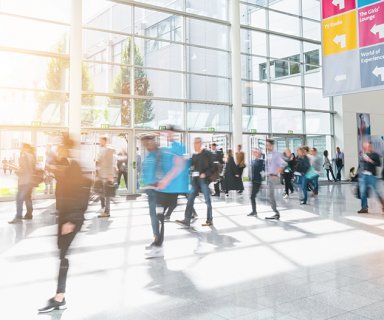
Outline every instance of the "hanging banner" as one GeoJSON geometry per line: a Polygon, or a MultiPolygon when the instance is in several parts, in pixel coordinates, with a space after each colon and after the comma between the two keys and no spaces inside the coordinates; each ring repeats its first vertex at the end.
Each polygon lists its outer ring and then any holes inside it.
{"type": "Polygon", "coordinates": [[[363,153],[363,142],[369,140],[371,140],[371,133],[370,118],[370,114],[364,113],[357,113],[356,115],[357,123],[357,127],[358,147],[358,159],[359,157],[359,160],[363,153]]]}
{"type": "Polygon", "coordinates": [[[322,43],[323,65],[323,96],[333,96],[358,92],[384,89],[384,0],[322,0],[322,43]]]}

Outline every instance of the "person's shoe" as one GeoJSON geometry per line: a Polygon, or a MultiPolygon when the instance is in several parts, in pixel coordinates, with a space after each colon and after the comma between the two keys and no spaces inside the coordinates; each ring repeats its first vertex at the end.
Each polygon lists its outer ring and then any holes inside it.
{"type": "Polygon", "coordinates": [[[283,199],[288,199],[289,197],[288,193],[287,195],[286,193],[283,197],[283,199]]]}
{"type": "Polygon", "coordinates": [[[361,208],[357,213],[361,214],[365,214],[368,213],[368,208],[361,208]]]}
{"type": "Polygon", "coordinates": [[[220,193],[215,193],[210,196],[214,197],[220,197],[220,193]]]}
{"type": "Polygon", "coordinates": [[[198,217],[197,213],[194,211],[192,214],[192,219],[197,219],[198,217]]]}
{"type": "Polygon", "coordinates": [[[184,219],[185,220],[176,220],[175,222],[182,225],[186,227],[190,227],[190,222],[184,219]]]}
{"type": "Polygon", "coordinates": [[[104,212],[100,214],[99,213],[98,218],[106,218],[110,217],[110,213],[108,212],[104,212]]]}
{"type": "Polygon", "coordinates": [[[252,217],[253,216],[257,216],[257,212],[252,212],[246,215],[252,217]]]}
{"type": "Polygon", "coordinates": [[[207,220],[206,222],[201,225],[203,226],[212,226],[213,224],[212,220],[207,220]]]}
{"type": "Polygon", "coordinates": [[[300,201],[301,206],[302,205],[306,205],[308,203],[305,201],[300,201]]]}
{"type": "Polygon", "coordinates": [[[225,197],[229,197],[229,194],[227,193],[225,193],[225,197]]]}
{"type": "Polygon", "coordinates": [[[40,313],[45,313],[50,312],[54,310],[62,310],[66,309],[66,304],[65,297],[62,302],[57,301],[53,298],[49,299],[46,306],[37,310],[40,313]]]}
{"type": "Polygon", "coordinates": [[[150,250],[154,248],[158,248],[162,246],[158,244],[157,241],[153,241],[153,242],[145,247],[145,250],[150,250]]]}
{"type": "Polygon", "coordinates": [[[100,208],[97,212],[97,213],[101,214],[105,212],[105,208],[104,207],[100,208]]]}
{"type": "Polygon", "coordinates": [[[243,190],[241,190],[237,191],[238,194],[242,194],[243,192],[243,190]]]}
{"type": "Polygon", "coordinates": [[[10,224],[15,224],[23,222],[22,221],[22,219],[20,218],[15,217],[13,220],[7,222],[10,224]]]}
{"type": "Polygon", "coordinates": [[[275,215],[268,217],[264,218],[267,220],[279,220],[280,219],[280,215],[279,214],[275,214],[275,215]]]}
{"type": "Polygon", "coordinates": [[[28,214],[24,215],[25,216],[21,219],[26,220],[32,220],[33,218],[32,214],[28,214]]]}
{"type": "Polygon", "coordinates": [[[152,246],[151,250],[147,251],[145,254],[145,258],[148,259],[159,258],[164,257],[164,251],[162,247],[155,247],[157,246],[153,247],[152,246]]]}

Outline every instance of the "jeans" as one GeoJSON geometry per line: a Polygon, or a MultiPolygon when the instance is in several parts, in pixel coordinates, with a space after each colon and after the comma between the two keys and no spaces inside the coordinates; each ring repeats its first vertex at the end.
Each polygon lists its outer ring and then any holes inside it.
{"type": "Polygon", "coordinates": [[[312,180],[311,178],[311,182],[313,186],[313,190],[315,194],[318,194],[319,184],[319,177],[317,174],[312,180]]]}
{"type": "Polygon", "coordinates": [[[337,169],[336,180],[341,181],[341,171],[343,167],[343,165],[339,166],[337,166],[337,169]]]}
{"type": "Polygon", "coordinates": [[[276,186],[280,183],[279,177],[275,176],[268,176],[268,196],[271,207],[273,211],[277,214],[279,214],[279,211],[278,213],[275,197],[275,190],[276,186]]]}
{"type": "Polygon", "coordinates": [[[149,211],[150,217],[153,234],[157,239],[160,235],[159,224],[159,221],[156,210],[157,200],[157,192],[154,190],[150,189],[146,190],[146,191],[148,198],[149,211]]]}
{"type": "Polygon", "coordinates": [[[16,197],[16,218],[22,218],[23,208],[24,201],[26,204],[27,210],[27,214],[32,214],[33,209],[31,196],[33,188],[32,185],[26,184],[24,185],[19,185],[16,197]]]}
{"type": "Polygon", "coordinates": [[[192,181],[192,188],[190,193],[188,197],[187,206],[185,212],[185,220],[190,221],[192,216],[193,208],[195,199],[198,195],[200,190],[203,193],[206,205],[207,205],[207,220],[212,221],[213,217],[212,216],[212,210],[211,197],[210,193],[209,184],[206,180],[207,179],[198,178],[194,178],[192,181]]]}
{"type": "Polygon", "coordinates": [[[308,198],[308,188],[307,190],[308,179],[304,176],[299,176],[298,184],[303,193],[303,197],[302,201],[306,203],[308,198]]]}
{"type": "Polygon", "coordinates": [[[105,208],[105,213],[110,213],[110,197],[108,196],[104,196],[106,193],[106,186],[108,182],[108,181],[104,179],[102,182],[103,184],[103,191],[101,196],[100,197],[101,207],[104,208],[105,208]]]}
{"type": "Polygon", "coordinates": [[[372,175],[368,175],[363,174],[359,175],[359,184],[361,200],[361,208],[365,209],[368,208],[368,191],[371,187],[371,191],[376,193],[376,194],[384,208],[384,204],[383,199],[378,189],[377,184],[377,180],[376,176],[372,175]]]}
{"type": "Polygon", "coordinates": [[[259,192],[261,184],[261,182],[256,181],[252,181],[252,189],[250,198],[252,207],[252,212],[255,213],[257,212],[256,207],[256,197],[258,192],[259,192]]]}
{"type": "Polygon", "coordinates": [[[61,233],[63,223],[59,223],[58,228],[58,247],[60,251],[60,267],[59,271],[57,288],[56,293],[65,293],[66,289],[66,283],[67,275],[69,267],[69,262],[66,256],[69,248],[76,235],[80,230],[82,225],[82,221],[81,223],[75,223],[75,230],[69,234],[63,235],[61,233]]]}

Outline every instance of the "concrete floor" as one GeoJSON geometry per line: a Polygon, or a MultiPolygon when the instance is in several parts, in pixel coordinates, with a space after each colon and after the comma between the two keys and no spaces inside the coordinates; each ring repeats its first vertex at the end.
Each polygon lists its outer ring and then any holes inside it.
{"type": "MultiPolygon", "coordinates": [[[[201,227],[201,223],[205,221],[205,204],[198,199],[195,206],[200,217],[189,231],[173,222],[166,223],[166,235],[162,258],[146,259],[144,246],[151,242],[151,229],[145,195],[132,202],[119,197],[112,206],[112,216],[108,220],[95,218],[98,204],[91,205],[84,225],[72,247],[66,298],[68,309],[37,316],[37,311],[55,291],[58,266],[55,217],[52,213],[54,206],[52,200],[41,200],[35,203],[35,218],[18,225],[8,225],[15,211],[15,202],[0,203],[0,319],[9,320],[52,319],[149,319],[196,319],[200,320],[233,319],[264,319],[287,320],[332,319],[337,320],[384,319],[384,221],[379,204],[370,198],[371,215],[358,215],[359,201],[353,197],[350,184],[332,184],[321,187],[319,197],[310,199],[310,205],[300,206],[296,193],[288,200],[282,199],[281,190],[277,191],[282,220],[267,222],[263,217],[273,214],[266,202],[264,189],[258,199],[259,219],[245,216],[250,210],[248,195],[232,194],[230,198],[214,199],[214,228],[201,227]]],[[[172,219],[182,219],[186,201],[182,197],[172,219]]]]}

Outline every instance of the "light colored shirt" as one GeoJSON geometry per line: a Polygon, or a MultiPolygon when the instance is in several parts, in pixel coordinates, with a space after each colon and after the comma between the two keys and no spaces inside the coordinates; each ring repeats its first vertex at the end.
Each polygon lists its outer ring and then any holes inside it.
{"type": "Polygon", "coordinates": [[[115,151],[112,146],[107,145],[106,147],[101,147],[99,153],[97,166],[98,168],[98,177],[102,179],[113,179],[114,175],[115,162],[115,158],[114,155],[115,151]]]}
{"type": "Polygon", "coordinates": [[[273,151],[269,153],[267,153],[266,164],[266,174],[269,175],[278,175],[281,168],[285,167],[286,164],[283,159],[280,153],[276,152],[277,151],[273,151]]]}

